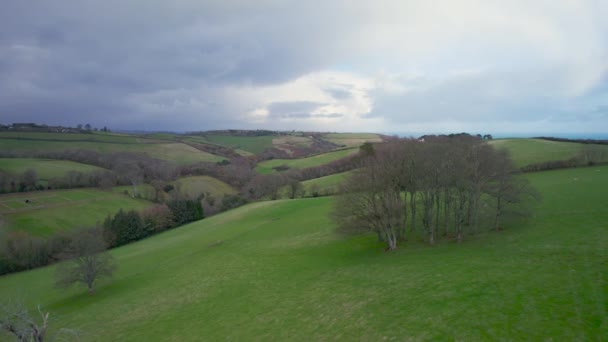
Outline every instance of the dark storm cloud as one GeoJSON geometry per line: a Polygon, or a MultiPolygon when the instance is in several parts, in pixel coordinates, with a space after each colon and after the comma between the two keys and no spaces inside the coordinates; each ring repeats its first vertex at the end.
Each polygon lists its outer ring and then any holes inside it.
{"type": "Polygon", "coordinates": [[[583,127],[596,128],[606,123],[606,117],[594,109],[607,105],[606,65],[606,4],[590,1],[539,3],[520,0],[496,3],[479,0],[426,2],[422,1],[285,1],[109,0],[5,0],[0,6],[0,123],[28,121],[72,125],[85,122],[114,128],[180,130],[265,126],[280,129],[300,129],[289,125],[294,117],[306,129],[323,128],[331,120],[334,130],[365,130],[383,128],[387,130],[401,129],[414,121],[429,129],[442,122],[472,123],[502,121],[520,124],[545,120],[549,122],[595,120],[583,127]]]}
{"type": "MultiPolygon", "coordinates": [[[[170,90],[178,101],[201,89],[241,84],[260,85],[282,82],[319,68],[337,57],[324,46],[338,30],[328,30],[321,35],[323,23],[331,18],[319,15],[314,27],[305,14],[317,10],[312,6],[284,6],[270,2],[257,3],[181,1],[173,2],[151,1],[8,1],[0,12],[0,105],[3,121],[41,121],[66,124],[85,119],[101,124],[109,121],[119,126],[130,115],[139,118],[141,113],[133,113],[151,103],[134,106],[133,99],[163,91],[170,90]]],[[[242,113],[217,112],[233,109],[231,105],[220,105],[212,111],[196,112],[197,108],[182,108],[172,119],[194,120],[213,126],[219,118],[230,116],[236,122],[242,113]]],[[[216,89],[206,94],[197,93],[195,97],[218,97],[216,89]]],[[[171,125],[176,128],[190,126],[183,122],[171,125]]]]}

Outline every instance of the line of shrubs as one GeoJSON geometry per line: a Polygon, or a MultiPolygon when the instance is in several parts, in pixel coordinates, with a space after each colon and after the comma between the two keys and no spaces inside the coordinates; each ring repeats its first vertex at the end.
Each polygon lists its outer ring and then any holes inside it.
{"type": "Polygon", "coordinates": [[[599,148],[598,146],[586,146],[574,157],[563,160],[558,160],[529,164],[520,168],[521,172],[534,172],[550,170],[588,166],[603,164],[608,163],[608,149],[599,148]]]}

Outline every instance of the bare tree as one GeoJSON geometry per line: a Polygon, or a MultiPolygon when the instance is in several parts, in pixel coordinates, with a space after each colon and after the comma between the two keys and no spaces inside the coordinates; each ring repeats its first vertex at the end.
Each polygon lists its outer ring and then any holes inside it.
{"type": "Polygon", "coordinates": [[[388,157],[378,153],[368,155],[363,163],[363,167],[348,178],[343,188],[343,194],[337,198],[332,216],[341,231],[350,233],[368,230],[376,233],[379,239],[387,244],[387,251],[396,249],[400,231],[405,223],[405,217],[403,209],[405,205],[398,184],[398,180],[393,171],[393,161],[388,157]]]}
{"type": "Polygon", "coordinates": [[[524,209],[520,206],[528,199],[535,201],[540,200],[540,193],[530,186],[527,178],[517,177],[517,170],[510,158],[509,159],[507,150],[499,150],[493,164],[495,167],[494,175],[491,182],[486,186],[486,192],[494,199],[494,215],[493,230],[500,231],[500,219],[507,211],[522,213],[524,209]]]}
{"type": "Polygon", "coordinates": [[[38,177],[36,171],[33,169],[26,169],[28,170],[24,171],[20,178],[20,184],[22,188],[21,190],[27,191],[31,190],[35,190],[37,181],[38,181],[38,177]]]}
{"type": "Polygon", "coordinates": [[[137,187],[143,180],[143,172],[137,162],[122,161],[112,168],[119,176],[122,179],[128,182],[132,187],[132,196],[136,197],[138,193],[137,191],[137,187]]]}
{"type": "Polygon", "coordinates": [[[490,217],[493,213],[493,228],[498,227],[498,221],[507,207],[522,202],[522,195],[533,195],[525,180],[513,175],[515,170],[508,154],[496,150],[482,140],[466,134],[459,134],[451,136],[425,136],[424,140],[402,139],[374,146],[374,150],[361,157],[359,170],[347,180],[343,189],[344,195],[337,198],[333,216],[341,231],[358,232],[363,228],[376,232],[381,240],[387,242],[389,250],[396,248],[397,240],[405,240],[406,234],[415,233],[418,213],[422,222],[420,232],[431,245],[441,236],[440,227],[447,238],[453,230],[458,241],[462,241],[466,232],[475,232],[481,223],[490,225],[490,217]],[[410,231],[406,229],[406,220],[411,218],[410,231]],[[488,206],[486,200],[496,204],[488,206]]]}
{"type": "Polygon", "coordinates": [[[59,287],[68,287],[79,282],[87,286],[88,291],[92,296],[95,292],[94,285],[99,278],[106,277],[111,277],[116,268],[116,265],[111,255],[104,251],[106,246],[103,236],[98,229],[87,229],[77,234],[63,254],[64,258],[68,259],[57,266],[56,273],[56,285],[59,287]]]}
{"type": "Polygon", "coordinates": [[[44,341],[46,333],[47,333],[49,313],[43,313],[40,306],[38,306],[38,311],[41,317],[41,322],[39,323],[33,318],[30,315],[26,307],[20,302],[9,302],[0,304],[0,327],[14,336],[19,341],[33,341],[40,342],[44,341]]]}

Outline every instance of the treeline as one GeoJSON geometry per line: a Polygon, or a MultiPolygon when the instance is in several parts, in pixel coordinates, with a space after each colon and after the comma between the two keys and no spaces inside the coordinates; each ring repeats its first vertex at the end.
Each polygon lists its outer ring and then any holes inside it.
{"type": "Polygon", "coordinates": [[[525,199],[538,197],[523,177],[516,177],[517,170],[505,150],[496,150],[490,145],[475,137],[466,136],[444,137],[426,136],[424,141],[412,139],[401,139],[367,149],[358,169],[345,183],[342,194],[336,201],[333,217],[342,232],[348,233],[366,231],[374,231],[387,245],[387,249],[395,249],[400,241],[420,236],[431,245],[440,238],[451,238],[461,242],[467,234],[475,234],[483,227],[500,230],[500,220],[507,213],[526,203],[525,199]]]}
{"type": "Polygon", "coordinates": [[[24,232],[19,231],[10,233],[3,239],[2,248],[0,248],[0,274],[11,273],[43,266],[62,260],[62,254],[67,247],[86,230],[103,238],[107,247],[111,248],[127,244],[176,227],[204,218],[203,210],[200,199],[193,200],[176,198],[164,204],[158,204],[139,212],[133,210],[129,211],[121,210],[114,215],[106,217],[103,224],[99,224],[95,227],[78,229],[70,232],[61,232],[49,238],[36,237],[24,232]]]}
{"type": "Polygon", "coordinates": [[[60,133],[91,133],[95,131],[109,132],[110,130],[106,127],[100,128],[96,128],[89,124],[78,124],[77,127],[55,126],[51,126],[42,124],[30,123],[13,123],[6,125],[0,124],[0,132],[6,131],[13,132],[37,132],[60,133]]]}
{"type": "Polygon", "coordinates": [[[105,188],[113,186],[126,184],[120,178],[110,171],[96,171],[90,172],[68,171],[62,177],[54,177],[44,180],[40,179],[37,173],[34,169],[28,169],[19,174],[8,173],[0,170],[0,193],[8,193],[49,190],[56,189],[66,189],[88,187],[96,187],[105,188]]]}
{"type": "MultiPolygon", "coordinates": [[[[143,183],[151,183],[156,180],[169,181],[176,179],[179,174],[178,168],[169,162],[149,157],[141,153],[132,153],[122,152],[103,154],[88,150],[73,149],[64,151],[50,152],[33,152],[26,154],[20,153],[19,157],[41,158],[63,160],[67,160],[96,166],[106,169],[106,171],[83,172],[75,171],[69,171],[63,176],[49,179],[46,186],[41,185],[35,170],[27,170],[21,174],[11,174],[0,170],[0,192],[18,192],[51,189],[62,189],[84,187],[94,187],[107,188],[120,185],[130,185],[134,187],[143,183]]],[[[18,157],[7,151],[0,153],[0,157],[18,157]]]]}

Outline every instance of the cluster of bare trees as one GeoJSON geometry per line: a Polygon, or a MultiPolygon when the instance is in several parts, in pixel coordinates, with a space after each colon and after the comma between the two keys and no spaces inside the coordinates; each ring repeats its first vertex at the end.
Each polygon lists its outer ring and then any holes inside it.
{"type": "Polygon", "coordinates": [[[506,151],[495,149],[480,139],[472,136],[461,135],[456,137],[438,136],[427,136],[424,140],[402,139],[365,149],[366,156],[361,160],[361,168],[346,181],[342,195],[338,197],[333,216],[343,232],[374,231],[382,241],[387,242],[387,249],[396,249],[398,241],[406,239],[415,234],[419,234],[431,245],[442,236],[462,241],[465,234],[478,232],[482,223],[499,231],[501,217],[525,198],[536,195],[523,178],[515,176],[516,170],[506,151]]]}

